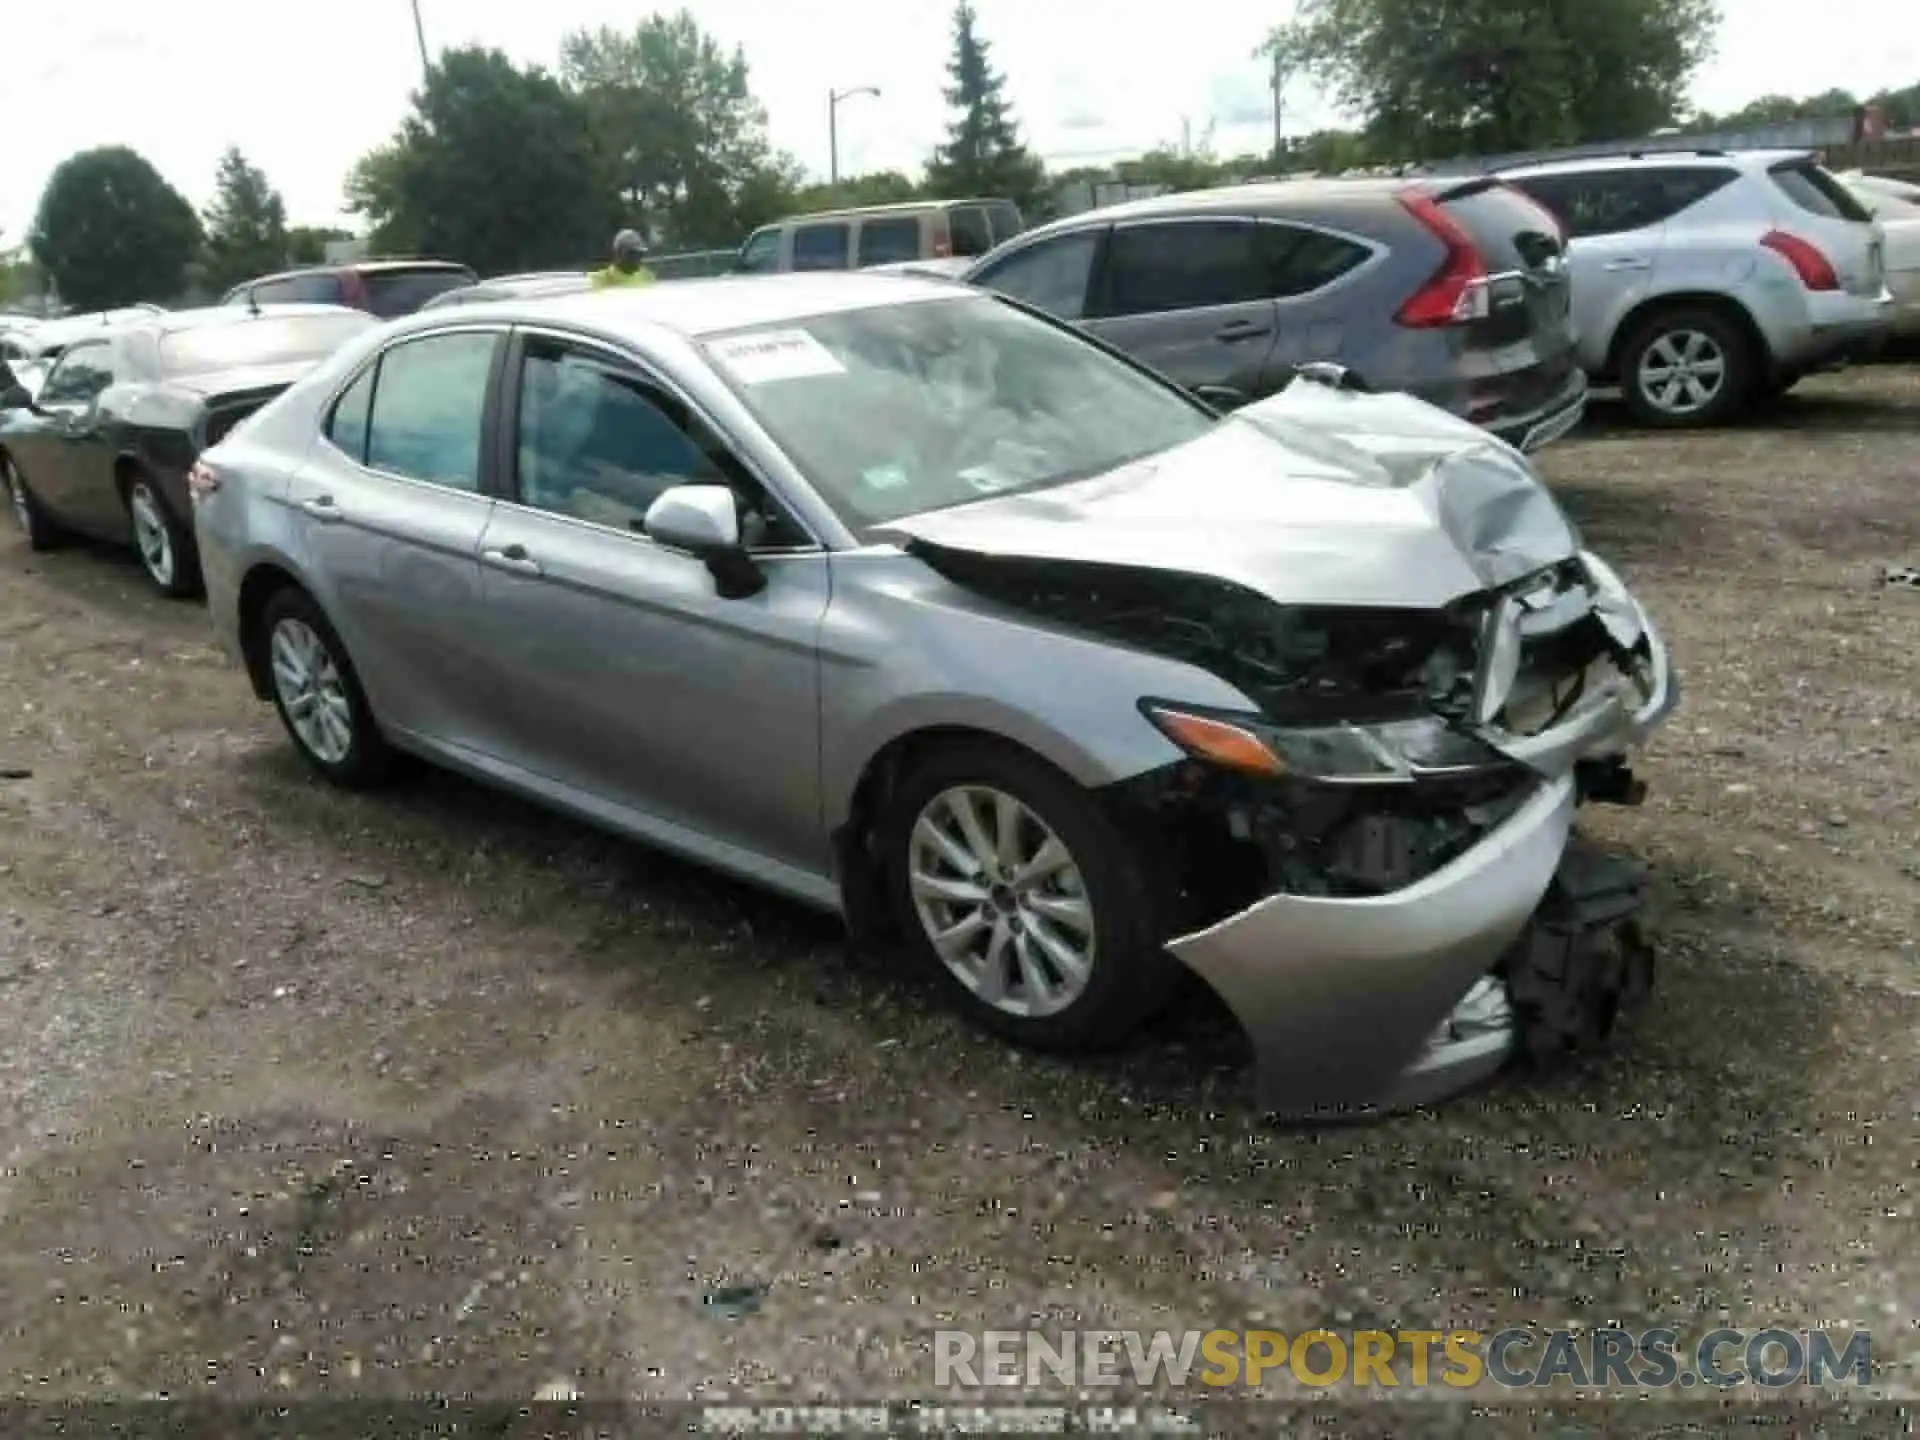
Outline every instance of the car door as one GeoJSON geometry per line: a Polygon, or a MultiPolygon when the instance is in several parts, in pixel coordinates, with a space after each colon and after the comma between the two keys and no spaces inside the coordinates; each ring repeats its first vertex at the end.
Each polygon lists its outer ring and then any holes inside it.
{"type": "Polygon", "coordinates": [[[103,410],[102,401],[115,379],[114,346],[105,338],[70,345],[49,375],[38,401],[42,415],[31,463],[22,467],[37,497],[67,525],[100,538],[123,538],[127,530],[126,513],[113,483],[114,451],[109,432],[110,415],[103,410]]]}
{"type": "Polygon", "coordinates": [[[1260,397],[1278,332],[1278,308],[1273,295],[1271,242],[1260,223],[1248,219],[1208,217],[1146,220],[1115,225],[1095,284],[1087,329],[1209,401],[1232,406],[1260,397]]]}
{"type": "Polygon", "coordinates": [[[1573,324],[1584,368],[1596,373],[1605,368],[1618,325],[1649,293],[1665,240],[1664,214],[1649,176],[1638,171],[1608,170],[1521,178],[1511,182],[1558,217],[1568,236],[1567,263],[1573,324]]]}
{"type": "Polygon", "coordinates": [[[384,726],[448,745],[482,753],[500,742],[487,664],[489,638],[480,622],[479,545],[493,501],[485,491],[492,449],[482,443],[507,334],[504,327],[469,326],[407,336],[388,346],[355,376],[326,413],[323,436],[288,487],[287,503],[295,509],[306,571],[323,607],[341,635],[384,726]]]}
{"type": "Polygon", "coordinates": [[[819,725],[816,638],[829,598],[828,556],[791,519],[773,507],[749,472],[674,388],[627,357],[589,341],[523,331],[506,393],[512,475],[482,539],[483,618],[500,671],[497,701],[512,717],[515,747],[502,759],[570,789],[579,805],[621,807],[629,824],[662,825],[815,875],[829,868],[818,808],[819,725]],[[680,483],[730,484],[746,503],[766,588],[745,599],[723,599],[702,560],[655,544],[643,533],[642,516],[660,492],[680,483]]]}

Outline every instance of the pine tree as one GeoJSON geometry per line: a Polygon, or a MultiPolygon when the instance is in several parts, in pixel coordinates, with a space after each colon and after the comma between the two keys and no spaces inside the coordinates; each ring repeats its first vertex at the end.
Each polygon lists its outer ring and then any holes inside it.
{"type": "Polygon", "coordinates": [[[220,160],[214,201],[205,212],[208,281],[218,290],[284,266],[288,251],[284,202],[262,171],[250,164],[237,147],[229,147],[220,160]]]}
{"type": "Polygon", "coordinates": [[[1041,162],[1024,147],[1003,92],[1004,78],[991,67],[988,44],[976,34],[974,9],[969,0],[958,0],[954,14],[955,45],[948,69],[954,83],[944,91],[949,104],[959,113],[950,125],[946,143],[938,147],[928,166],[928,190],[944,198],[1003,197],[1028,207],[1039,197],[1045,180],[1041,162]]]}

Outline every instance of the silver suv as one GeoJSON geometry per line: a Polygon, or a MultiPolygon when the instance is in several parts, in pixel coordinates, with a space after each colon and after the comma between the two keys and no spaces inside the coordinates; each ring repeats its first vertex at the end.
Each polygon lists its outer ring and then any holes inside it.
{"type": "Polygon", "coordinates": [[[1749,400],[1779,394],[1811,371],[1870,354],[1886,342],[1894,306],[1885,282],[1882,230],[1863,207],[1808,152],[1699,150],[1584,157],[1500,170],[1500,176],[1556,213],[1569,233],[1568,255],[1581,362],[1598,383],[1617,384],[1638,419],[1667,427],[1711,424],[1727,418],[1749,400]]]}

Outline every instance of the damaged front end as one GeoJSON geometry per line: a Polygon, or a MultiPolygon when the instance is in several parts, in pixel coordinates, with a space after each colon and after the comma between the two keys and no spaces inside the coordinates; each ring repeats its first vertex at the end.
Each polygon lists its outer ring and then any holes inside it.
{"type": "Polygon", "coordinates": [[[1288,1114],[1377,1109],[1427,1102],[1484,1078],[1520,1052],[1541,1056],[1596,1040],[1647,991],[1651,962],[1634,920],[1646,886],[1638,867],[1595,854],[1572,834],[1579,802],[1637,803],[1641,790],[1624,757],[1674,707],[1676,690],[1662,641],[1610,568],[1585,552],[1529,567],[1438,607],[1287,605],[1233,580],[1125,565],[982,555],[916,541],[910,548],[953,581],[1022,612],[1202,668],[1234,685],[1257,710],[1206,710],[1163,697],[1142,697],[1142,714],[1189,758],[1109,787],[1109,800],[1154,850],[1178,917],[1169,949],[1220,994],[1254,1042],[1262,1104],[1288,1114]]]}

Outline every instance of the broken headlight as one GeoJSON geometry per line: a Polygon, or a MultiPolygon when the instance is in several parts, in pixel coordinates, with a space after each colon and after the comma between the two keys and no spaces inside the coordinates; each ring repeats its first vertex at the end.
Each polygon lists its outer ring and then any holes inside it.
{"type": "Polygon", "coordinates": [[[1511,759],[1477,738],[1461,732],[1436,715],[1362,724],[1280,725],[1261,715],[1205,709],[1175,702],[1149,699],[1141,702],[1142,712],[1165,736],[1195,759],[1242,773],[1278,778],[1284,776],[1340,785],[1405,784],[1427,778],[1463,775],[1513,767],[1511,759]]]}

